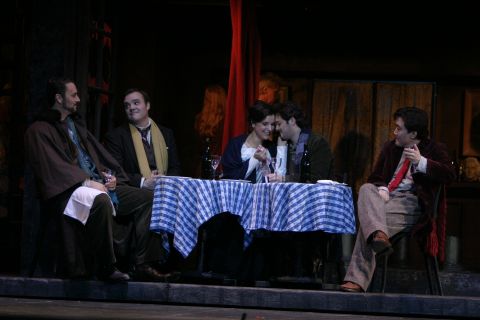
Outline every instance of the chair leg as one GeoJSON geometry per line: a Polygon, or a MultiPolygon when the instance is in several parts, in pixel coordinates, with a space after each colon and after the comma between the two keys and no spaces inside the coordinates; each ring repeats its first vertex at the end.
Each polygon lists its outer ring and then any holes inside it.
{"type": "Polygon", "coordinates": [[[436,257],[429,257],[430,264],[432,272],[431,273],[432,285],[435,289],[430,292],[433,294],[443,296],[443,292],[439,276],[439,270],[438,261],[436,257]]]}
{"type": "Polygon", "coordinates": [[[430,259],[426,254],[425,258],[426,268],[426,273],[428,284],[430,294],[434,295],[434,287],[432,279],[432,270],[430,260],[430,259]]]}
{"type": "Polygon", "coordinates": [[[204,270],[205,260],[205,245],[207,234],[206,230],[202,230],[201,233],[200,248],[200,252],[198,260],[197,271],[200,275],[204,270]]]}
{"type": "Polygon", "coordinates": [[[434,265],[435,279],[437,284],[438,290],[438,294],[441,296],[443,296],[443,289],[440,281],[439,272],[439,268],[438,261],[437,257],[433,257],[434,265]]]}
{"type": "Polygon", "coordinates": [[[438,295],[443,296],[443,291],[440,280],[439,275],[439,270],[438,261],[436,257],[432,257],[425,254],[426,272],[427,275],[430,292],[433,295],[438,295]]]}
{"type": "Polygon", "coordinates": [[[329,274],[327,269],[328,267],[328,263],[330,260],[330,248],[332,244],[333,240],[333,236],[329,234],[324,234],[326,235],[322,235],[321,244],[321,250],[320,255],[321,253],[322,272],[322,285],[324,285],[327,283],[329,274]]]}
{"type": "Polygon", "coordinates": [[[384,293],[385,291],[387,275],[388,259],[389,254],[387,254],[382,257],[383,268],[382,272],[381,287],[381,293],[384,293]]]}

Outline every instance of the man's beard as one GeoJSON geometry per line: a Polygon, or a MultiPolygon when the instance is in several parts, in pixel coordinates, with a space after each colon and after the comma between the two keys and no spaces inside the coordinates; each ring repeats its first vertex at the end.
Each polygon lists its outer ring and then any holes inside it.
{"type": "Polygon", "coordinates": [[[63,109],[71,113],[71,114],[76,113],[77,109],[78,109],[76,104],[72,105],[73,106],[69,108],[66,103],[67,102],[63,102],[63,106],[62,104],[63,109]]]}

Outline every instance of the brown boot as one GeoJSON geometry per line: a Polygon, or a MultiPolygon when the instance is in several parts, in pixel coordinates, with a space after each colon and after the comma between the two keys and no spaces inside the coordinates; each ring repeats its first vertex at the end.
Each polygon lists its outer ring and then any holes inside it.
{"type": "Polygon", "coordinates": [[[340,287],[342,291],[347,292],[359,293],[363,293],[364,291],[361,286],[353,282],[347,281],[340,286],[340,287]]]}

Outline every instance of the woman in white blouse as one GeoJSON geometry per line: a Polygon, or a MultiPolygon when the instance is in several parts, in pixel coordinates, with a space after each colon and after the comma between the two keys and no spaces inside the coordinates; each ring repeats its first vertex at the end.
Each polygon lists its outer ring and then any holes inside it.
{"type": "Polygon", "coordinates": [[[271,106],[261,101],[257,101],[249,110],[248,119],[251,132],[246,134],[235,137],[230,140],[222,157],[223,174],[223,178],[249,180],[254,183],[261,182],[268,182],[265,177],[276,169],[272,165],[272,157],[276,156],[277,152],[275,144],[270,139],[272,133],[274,129],[274,110],[271,106]]]}

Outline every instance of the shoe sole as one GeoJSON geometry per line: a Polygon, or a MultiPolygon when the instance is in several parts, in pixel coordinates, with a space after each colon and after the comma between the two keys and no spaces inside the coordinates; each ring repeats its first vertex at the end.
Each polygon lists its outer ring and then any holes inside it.
{"type": "Polygon", "coordinates": [[[354,293],[364,293],[364,291],[360,288],[352,288],[344,287],[340,286],[341,290],[341,291],[345,292],[354,293]]]}

